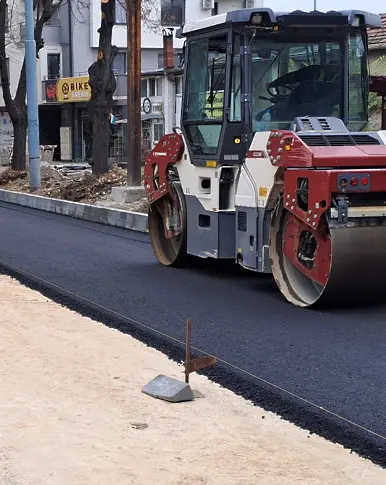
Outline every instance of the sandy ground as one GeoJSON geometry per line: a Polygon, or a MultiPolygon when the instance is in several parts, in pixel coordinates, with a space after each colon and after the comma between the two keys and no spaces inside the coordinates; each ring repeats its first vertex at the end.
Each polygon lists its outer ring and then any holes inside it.
{"type": "Polygon", "coordinates": [[[183,404],[171,404],[148,397],[141,392],[142,386],[160,373],[183,379],[182,367],[170,361],[162,354],[129,337],[61,307],[35,292],[4,276],[0,276],[1,325],[0,330],[0,485],[125,485],[129,484],[152,485],[293,485],[298,484],[317,485],[380,485],[386,483],[386,471],[340,447],[308,433],[254,406],[201,376],[192,376],[192,385],[204,394],[206,398],[183,404]]]}

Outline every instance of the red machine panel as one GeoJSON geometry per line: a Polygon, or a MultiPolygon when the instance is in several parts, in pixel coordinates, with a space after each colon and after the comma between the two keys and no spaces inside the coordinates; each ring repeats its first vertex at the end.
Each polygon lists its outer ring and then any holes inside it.
{"type": "Polygon", "coordinates": [[[144,176],[144,185],[148,193],[149,201],[151,203],[159,199],[169,192],[169,189],[167,181],[167,175],[168,165],[180,161],[184,151],[184,145],[182,136],[178,134],[168,134],[163,136],[151,152],[145,161],[144,176]]]}
{"type": "Polygon", "coordinates": [[[386,167],[386,145],[368,145],[346,146],[309,146],[294,133],[288,130],[272,131],[267,144],[267,150],[272,163],[277,166],[292,167],[313,167],[318,168],[327,167],[386,167]]]}
{"type": "Polygon", "coordinates": [[[286,209],[292,213],[308,226],[314,229],[318,227],[323,213],[331,206],[331,194],[339,194],[343,195],[348,193],[367,192],[386,192],[386,169],[353,170],[347,169],[337,170],[293,169],[287,169],[284,174],[284,185],[283,204],[286,209]],[[302,200],[302,193],[306,190],[307,200],[307,206],[302,200]],[[347,182],[342,185],[342,181],[347,182]]]}

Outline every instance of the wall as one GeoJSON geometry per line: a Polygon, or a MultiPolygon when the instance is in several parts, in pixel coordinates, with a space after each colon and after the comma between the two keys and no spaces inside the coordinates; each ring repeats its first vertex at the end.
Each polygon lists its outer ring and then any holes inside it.
{"type": "MultiPolygon", "coordinates": [[[[90,45],[94,47],[98,47],[98,35],[97,30],[100,24],[100,0],[90,0],[90,45]]],[[[187,22],[204,18],[211,16],[212,10],[202,10],[202,0],[186,0],[186,7],[185,20],[187,22]]],[[[156,33],[153,32],[143,24],[142,29],[142,45],[143,49],[152,48],[162,49],[163,44],[162,35],[162,27],[158,28],[156,33]]],[[[113,43],[119,47],[125,47],[127,42],[127,33],[125,25],[115,25],[113,33],[113,43]]],[[[244,0],[218,0],[218,5],[219,13],[222,13],[233,10],[243,8],[244,4],[244,0]]],[[[160,10],[161,0],[157,0],[159,5],[158,9],[154,11],[151,21],[156,21],[160,16],[160,10]]],[[[184,40],[176,39],[174,44],[176,48],[181,48],[184,40]]],[[[263,6],[263,0],[256,0],[256,6],[263,6]]]]}

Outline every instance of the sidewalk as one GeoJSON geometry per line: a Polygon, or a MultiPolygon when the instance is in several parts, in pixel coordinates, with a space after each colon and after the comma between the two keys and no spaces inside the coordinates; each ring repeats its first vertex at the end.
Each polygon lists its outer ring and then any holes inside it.
{"type": "Polygon", "coordinates": [[[0,276],[0,485],[217,485],[380,485],[386,483],[386,472],[342,448],[285,422],[197,375],[192,376],[193,386],[206,396],[194,402],[174,405],[150,398],[141,392],[142,386],[160,373],[183,379],[182,368],[158,352],[129,337],[63,308],[5,276],[0,276]]]}

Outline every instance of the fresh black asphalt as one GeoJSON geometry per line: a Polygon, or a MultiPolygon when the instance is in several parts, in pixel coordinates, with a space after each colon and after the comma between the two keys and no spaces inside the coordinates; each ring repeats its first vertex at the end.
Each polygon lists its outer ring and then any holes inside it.
{"type": "Polygon", "coordinates": [[[181,346],[142,329],[120,316],[128,317],[177,339],[184,341],[186,318],[193,318],[193,345],[241,369],[237,370],[221,362],[206,373],[214,379],[265,408],[276,412],[295,423],[352,449],[386,467],[386,441],[344,420],[348,420],[386,437],[386,288],[384,304],[376,307],[349,307],[327,311],[299,309],[285,302],[269,275],[252,274],[212,262],[201,261],[194,269],[166,269],[156,262],[146,235],[77,220],[0,202],[0,256],[2,271],[15,276],[69,306],[78,306],[80,311],[99,317],[107,324],[133,334],[177,359],[183,356],[181,346]],[[343,420],[256,379],[252,374],[344,418],[343,420]],[[83,298],[117,313],[103,312],[83,298]],[[19,270],[32,274],[33,278],[21,274],[19,270]]]}

